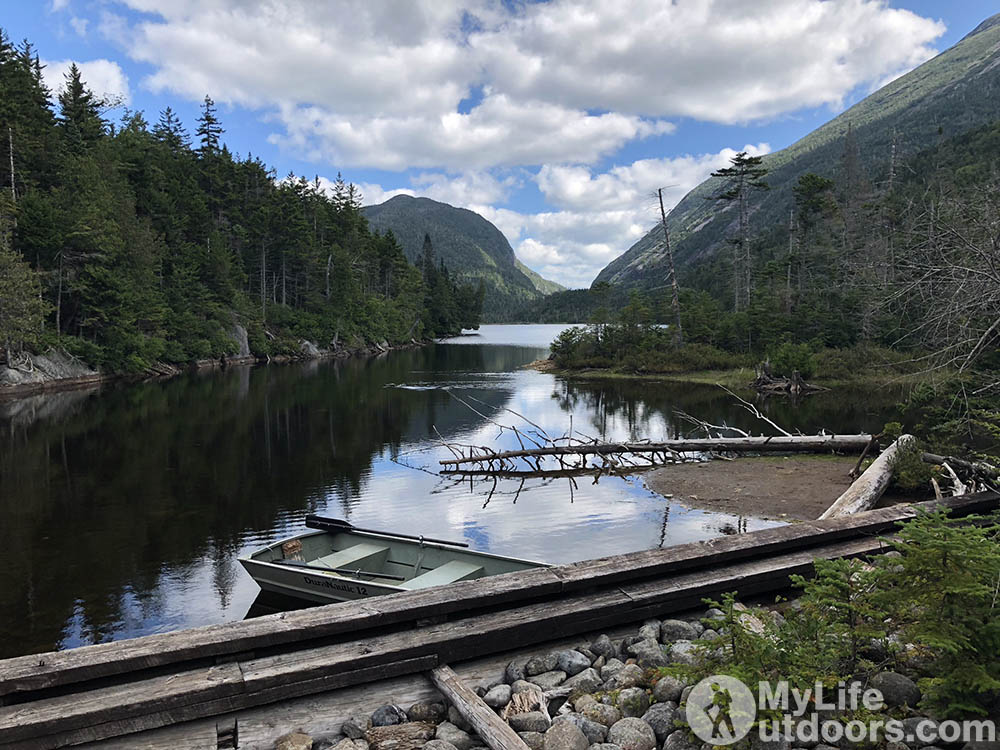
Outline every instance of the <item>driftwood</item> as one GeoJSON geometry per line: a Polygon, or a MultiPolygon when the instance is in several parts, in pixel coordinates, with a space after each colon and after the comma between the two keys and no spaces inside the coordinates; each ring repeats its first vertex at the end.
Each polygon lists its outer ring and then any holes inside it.
{"type": "Polygon", "coordinates": [[[891,480],[895,463],[901,453],[916,444],[916,439],[910,435],[902,435],[887,448],[820,517],[821,520],[860,512],[871,508],[878,502],[891,480]]]}
{"type": "Polygon", "coordinates": [[[468,687],[448,665],[442,665],[430,670],[427,674],[432,683],[456,708],[461,715],[492,750],[528,750],[528,746],[507,723],[500,718],[475,692],[468,687]]]}
{"type": "Polygon", "coordinates": [[[828,390],[827,388],[806,382],[802,377],[798,370],[794,370],[791,377],[777,376],[772,375],[769,361],[764,361],[756,368],[756,377],[749,385],[759,393],[770,394],[778,394],[799,395],[828,390]]]}

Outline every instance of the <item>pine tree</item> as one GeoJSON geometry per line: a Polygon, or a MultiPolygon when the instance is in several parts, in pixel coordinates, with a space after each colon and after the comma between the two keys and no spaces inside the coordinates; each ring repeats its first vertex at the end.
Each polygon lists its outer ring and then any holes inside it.
{"type": "Polygon", "coordinates": [[[10,362],[12,353],[36,344],[41,333],[46,307],[41,295],[41,287],[38,275],[11,245],[11,235],[13,226],[14,204],[9,195],[0,192],[0,348],[6,361],[10,362]]]}
{"type": "Polygon", "coordinates": [[[224,131],[216,114],[214,102],[210,96],[206,95],[203,102],[201,114],[197,120],[198,124],[196,133],[200,141],[199,154],[204,158],[218,153],[220,149],[220,139],[224,131]]]}
{"type": "Polygon", "coordinates": [[[169,105],[160,114],[159,120],[152,130],[155,137],[173,151],[177,152],[190,148],[190,138],[183,125],[169,105]]]}
{"type": "Polygon", "coordinates": [[[71,63],[70,69],[65,76],[66,83],[58,98],[60,109],[59,123],[63,131],[65,140],[71,151],[78,153],[96,142],[106,132],[106,125],[99,112],[98,103],[93,94],[82,81],[80,72],[75,63],[71,63]]]}

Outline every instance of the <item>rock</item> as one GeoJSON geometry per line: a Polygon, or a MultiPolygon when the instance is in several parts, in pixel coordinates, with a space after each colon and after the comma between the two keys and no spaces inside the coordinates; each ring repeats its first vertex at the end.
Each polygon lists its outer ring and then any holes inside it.
{"type": "Polygon", "coordinates": [[[557,654],[551,653],[543,657],[536,656],[529,658],[524,667],[526,675],[530,677],[555,670],[558,662],[557,654]]]}
{"type": "Polygon", "coordinates": [[[658,641],[650,639],[638,642],[630,646],[631,653],[635,655],[638,665],[644,669],[653,669],[666,666],[671,662],[658,641]]]}
{"type": "Polygon", "coordinates": [[[621,659],[627,659],[629,655],[628,647],[635,643],[645,639],[639,636],[627,636],[619,644],[618,654],[621,659]]]}
{"type": "Polygon", "coordinates": [[[670,702],[653,704],[641,717],[653,730],[656,736],[658,742],[663,742],[677,728],[674,724],[676,713],[676,705],[670,702]]]}
{"type": "Polygon", "coordinates": [[[717,639],[721,636],[717,631],[710,629],[706,629],[698,636],[698,640],[708,641],[717,639]]]}
{"type": "Polygon", "coordinates": [[[647,639],[658,640],[660,636],[660,630],[661,624],[659,620],[652,619],[644,622],[643,626],[639,628],[638,635],[645,640],[647,639]]]}
{"type": "Polygon", "coordinates": [[[921,693],[915,682],[904,675],[894,672],[883,672],[876,675],[871,681],[870,686],[880,691],[886,704],[890,707],[897,707],[905,705],[914,707],[918,704],[921,697],[921,693]]]}
{"type": "Polygon", "coordinates": [[[792,742],[783,736],[779,736],[778,738],[765,740],[761,738],[758,732],[751,732],[749,736],[751,750],[790,750],[792,742]]]}
{"type": "Polygon", "coordinates": [[[597,659],[598,655],[591,651],[587,646],[581,645],[576,648],[576,652],[577,651],[587,657],[591,664],[597,659]]]}
{"type": "Polygon", "coordinates": [[[606,689],[614,690],[635,687],[643,683],[644,676],[644,672],[638,665],[633,664],[626,665],[609,680],[605,683],[606,689]]]}
{"type": "Polygon", "coordinates": [[[694,665],[698,662],[697,647],[692,641],[687,640],[680,640],[673,643],[670,649],[670,661],[686,665],[694,665]]]}
{"type": "Polygon", "coordinates": [[[596,704],[600,706],[592,694],[581,694],[572,699],[571,703],[577,712],[582,712],[585,707],[596,704]]]}
{"type": "Polygon", "coordinates": [[[593,668],[599,671],[607,662],[607,658],[602,655],[596,658],[592,664],[593,668]]]}
{"type": "Polygon", "coordinates": [[[448,711],[448,722],[457,727],[463,731],[468,732],[472,730],[471,726],[461,714],[454,706],[449,706],[448,711]]]}
{"type": "Polygon", "coordinates": [[[439,739],[432,739],[422,746],[424,750],[457,750],[457,748],[451,743],[445,740],[439,739]]]}
{"type": "Polygon", "coordinates": [[[515,662],[511,662],[505,667],[504,681],[511,685],[520,680],[524,680],[526,676],[524,665],[524,663],[515,662]]]}
{"type": "Polygon", "coordinates": [[[605,665],[600,670],[601,679],[605,681],[609,680],[617,674],[620,670],[626,666],[623,661],[616,658],[609,658],[605,665]]]}
{"type": "Polygon", "coordinates": [[[388,726],[406,723],[408,719],[407,713],[399,706],[389,704],[376,709],[373,713],[371,719],[371,725],[374,727],[388,726]]]}
{"type": "Polygon", "coordinates": [[[636,687],[621,689],[618,699],[618,705],[621,710],[624,717],[640,717],[649,709],[649,699],[646,693],[642,688],[636,687]]]}
{"type": "Polygon", "coordinates": [[[583,732],[570,721],[558,720],[544,733],[543,750],[586,750],[591,744],[583,732]]]}
{"type": "Polygon", "coordinates": [[[683,682],[675,677],[669,676],[665,676],[656,682],[652,690],[652,697],[657,702],[671,702],[678,703],[685,686],[683,682]]]}
{"type": "Polygon", "coordinates": [[[590,644],[590,650],[598,656],[603,656],[609,659],[613,658],[617,653],[617,649],[607,634],[602,634],[590,644]]]}
{"type": "Polygon", "coordinates": [[[508,718],[508,722],[513,729],[517,732],[540,732],[544,733],[550,727],[551,723],[548,717],[540,711],[532,711],[513,715],[508,718]]]}
{"type": "MultiPolygon", "coordinates": [[[[706,611],[705,616],[701,618],[703,622],[706,620],[710,621],[719,620],[725,620],[725,613],[721,609],[715,608],[711,608],[706,611]]],[[[711,626],[711,622],[705,624],[710,627],[711,626]]]]}
{"type": "Polygon", "coordinates": [[[580,714],[592,721],[610,727],[622,718],[622,712],[616,707],[593,701],[581,707],[577,703],[577,708],[580,714]]]}
{"type": "Polygon", "coordinates": [[[932,719],[921,716],[903,719],[902,723],[906,738],[912,737],[914,739],[908,743],[915,747],[921,747],[929,745],[937,745],[940,741],[938,729],[938,723],[932,719]]]}
{"type": "Polygon", "coordinates": [[[668,735],[663,744],[662,750],[696,750],[696,746],[690,740],[685,730],[677,729],[668,735]]]}
{"type": "Polygon", "coordinates": [[[696,639],[700,633],[691,623],[685,621],[674,619],[670,619],[662,621],[660,631],[660,640],[664,643],[672,643],[676,641],[696,639]]]}
{"type": "Polygon", "coordinates": [[[557,659],[556,668],[570,676],[578,674],[591,666],[591,659],[576,650],[567,650],[558,652],[557,659]]]}
{"type": "Polygon", "coordinates": [[[689,685],[685,687],[681,694],[680,702],[685,703],[692,690],[694,686],[689,685]]]}
{"type": "Polygon", "coordinates": [[[1000,742],[978,741],[969,741],[962,746],[962,750],[1000,750],[1000,742]]]}
{"type": "Polygon", "coordinates": [[[512,695],[512,690],[510,686],[506,684],[501,684],[489,690],[483,698],[484,702],[489,706],[495,710],[500,710],[510,702],[512,695]]]}
{"type": "Polygon", "coordinates": [[[623,750],[653,750],[657,744],[655,733],[652,728],[640,719],[635,717],[626,717],[615,723],[609,730],[607,739],[610,743],[618,745],[623,750]]]}
{"type": "Polygon", "coordinates": [[[544,734],[539,732],[519,732],[518,734],[520,737],[531,750],[543,750],[544,744],[544,734]]]}
{"type": "Polygon", "coordinates": [[[590,750],[622,750],[618,745],[610,743],[596,743],[590,746],[590,750]]]}
{"type": "Polygon", "coordinates": [[[553,723],[564,722],[570,722],[575,726],[585,735],[588,740],[588,744],[599,742],[603,742],[607,735],[608,727],[598,722],[593,721],[577,713],[569,713],[556,718],[553,723]]]}
{"type": "Polygon", "coordinates": [[[364,739],[367,731],[372,725],[370,716],[359,716],[357,717],[352,717],[343,723],[340,729],[341,734],[350,739],[364,739]]]}
{"type": "Polygon", "coordinates": [[[294,732],[278,738],[274,746],[275,750],[312,750],[313,744],[313,740],[311,736],[301,732],[294,732]]]}
{"type": "Polygon", "coordinates": [[[458,750],[469,750],[475,743],[469,733],[454,724],[450,722],[443,722],[437,726],[434,738],[451,744],[458,750]]]}
{"type": "Polygon", "coordinates": [[[523,692],[532,692],[537,690],[538,686],[526,680],[518,680],[511,685],[513,694],[517,694],[523,692]]]}
{"type": "Polygon", "coordinates": [[[602,679],[594,668],[589,668],[566,680],[562,686],[582,691],[591,692],[595,690],[602,684],[602,679]]]}
{"type": "Polygon", "coordinates": [[[563,683],[567,679],[567,674],[563,671],[554,670],[529,677],[529,682],[534,684],[545,690],[551,690],[563,683]]]}
{"type": "Polygon", "coordinates": [[[314,740],[312,750],[324,750],[324,748],[333,748],[333,750],[367,750],[368,746],[366,740],[345,738],[334,744],[327,740],[314,740]]]}
{"type": "Polygon", "coordinates": [[[885,746],[885,750],[911,750],[905,743],[899,742],[888,742],[885,746]]]}
{"type": "Polygon", "coordinates": [[[438,724],[445,720],[448,714],[446,706],[442,703],[438,702],[417,702],[410,707],[406,713],[409,721],[420,721],[438,724]]]}

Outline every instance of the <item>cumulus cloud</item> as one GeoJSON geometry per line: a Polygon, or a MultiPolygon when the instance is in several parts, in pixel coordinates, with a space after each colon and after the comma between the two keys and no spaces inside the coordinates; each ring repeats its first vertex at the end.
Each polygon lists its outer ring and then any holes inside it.
{"type": "Polygon", "coordinates": [[[553,162],[593,163],[634,139],[670,132],[669,118],[681,116],[726,123],[760,119],[823,103],[838,108],[849,92],[928,59],[944,26],[908,11],[889,7],[881,0],[685,0],[668,4],[658,0],[554,0],[548,3],[508,4],[485,0],[428,0],[403,3],[348,0],[333,5],[297,0],[277,4],[263,0],[118,0],[154,18],[137,22],[126,40],[128,53],[156,69],[144,82],[155,91],[168,89],[197,100],[207,92],[220,101],[276,112],[285,129],[273,139],[311,158],[389,169],[432,167],[462,170],[553,162]]]}
{"type": "Polygon", "coordinates": [[[118,63],[105,59],[98,59],[87,61],[60,60],[56,61],[43,61],[43,76],[45,83],[52,92],[57,93],[65,86],[65,76],[68,72],[72,63],[75,62],[80,71],[82,81],[97,97],[124,104],[130,104],[131,98],[128,78],[118,63]]]}

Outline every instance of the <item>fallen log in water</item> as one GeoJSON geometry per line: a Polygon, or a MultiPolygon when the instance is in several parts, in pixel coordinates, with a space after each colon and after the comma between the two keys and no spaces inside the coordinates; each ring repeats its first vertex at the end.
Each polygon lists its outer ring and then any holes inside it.
{"type": "Polygon", "coordinates": [[[911,435],[902,435],[883,452],[820,517],[820,520],[856,513],[872,508],[878,502],[891,480],[896,460],[906,450],[916,445],[916,439],[911,435]]]}
{"type": "Polygon", "coordinates": [[[666,440],[658,442],[589,443],[561,446],[554,446],[497,452],[482,448],[471,455],[439,460],[440,465],[451,466],[471,463],[509,460],[513,459],[573,456],[606,456],[612,454],[675,454],[685,452],[814,452],[863,450],[871,439],[872,435],[819,435],[815,436],[773,436],[666,440]]]}

